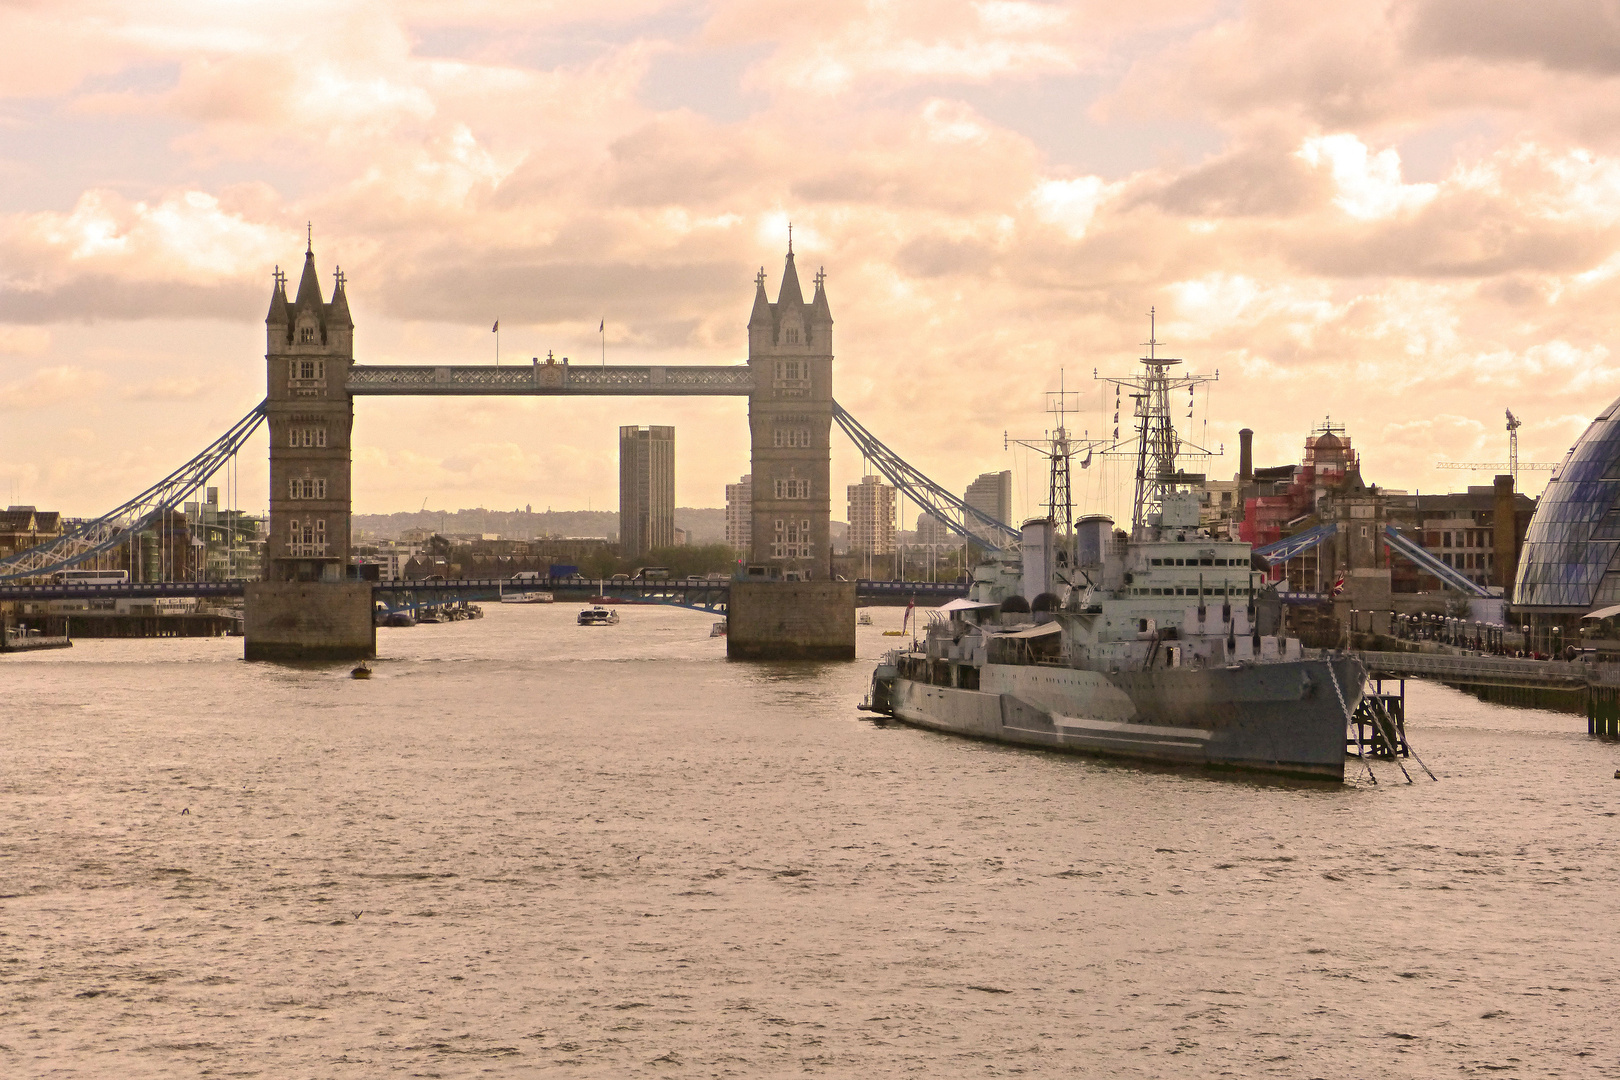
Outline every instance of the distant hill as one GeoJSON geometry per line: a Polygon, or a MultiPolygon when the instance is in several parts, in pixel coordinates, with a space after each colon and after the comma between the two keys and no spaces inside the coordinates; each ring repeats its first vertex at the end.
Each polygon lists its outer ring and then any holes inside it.
{"type": "MultiPolygon", "coordinates": [[[[449,534],[497,534],[507,538],[526,539],[542,535],[565,536],[597,536],[617,540],[619,531],[617,511],[551,511],[547,512],[507,511],[472,508],[453,512],[439,511],[404,512],[391,514],[355,514],[351,521],[358,540],[362,531],[368,538],[397,539],[407,529],[422,528],[449,534]]],[[[725,511],[720,508],[676,508],[675,526],[690,532],[692,544],[722,543],[725,538],[725,511]]]]}

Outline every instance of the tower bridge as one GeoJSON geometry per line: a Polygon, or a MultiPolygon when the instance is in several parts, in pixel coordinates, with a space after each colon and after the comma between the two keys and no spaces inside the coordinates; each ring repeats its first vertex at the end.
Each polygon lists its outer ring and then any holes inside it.
{"type": "Polygon", "coordinates": [[[832,581],[830,536],[833,325],[823,272],[816,273],[813,297],[805,301],[790,242],[777,299],[769,300],[761,267],[748,326],[748,363],[734,366],[575,366],[554,359],[506,368],[458,365],[362,365],[355,361],[354,332],[342,269],[335,270],[331,300],[324,299],[312,247],[307,247],[296,295],[288,299],[286,275],[276,268],[266,322],[267,394],[264,409],[270,437],[270,510],[265,580],[246,591],[246,655],[253,658],[349,657],[374,653],[374,631],[361,635],[360,606],[370,627],[370,591],[344,582],[351,544],[353,400],[366,396],[435,395],[725,395],[747,397],[751,448],[753,546],[746,575],[771,588],[734,594],[731,608],[770,607],[783,617],[743,617],[744,634],[727,642],[731,651],[803,657],[853,658],[853,584],[832,581]],[[757,625],[765,639],[751,642],[748,627],[757,625]]]}
{"type": "Polygon", "coordinates": [[[288,300],[285,277],[277,267],[266,321],[267,419],[270,430],[270,522],[266,576],[273,582],[340,582],[349,559],[353,401],[364,396],[471,395],[739,396],[748,398],[755,545],[749,559],[750,575],[767,580],[825,582],[831,578],[830,519],[830,441],[833,416],[831,315],[823,273],[817,272],[812,300],[805,302],[790,246],[776,302],[766,296],[764,268],[759,271],[749,323],[747,364],[727,366],[576,366],[550,358],[515,367],[452,365],[363,365],[354,360],[354,330],[342,270],[336,270],[331,300],[323,298],[312,247],[307,249],[296,295],[288,300]]]}
{"type": "Polygon", "coordinates": [[[805,301],[790,241],[776,301],[768,298],[764,268],[756,275],[746,363],[720,366],[574,365],[551,356],[525,365],[369,365],[356,362],[346,276],[336,269],[330,299],[324,298],[312,246],[307,247],[295,295],[288,297],[288,278],[276,267],[266,321],[266,399],[210,447],[141,495],[47,544],[0,559],[0,594],[38,588],[51,574],[109,551],[173,509],[236,452],[262,421],[269,430],[270,512],[263,581],[238,583],[245,600],[247,659],[354,658],[375,654],[371,583],[345,581],[351,545],[353,411],[355,398],[428,395],[643,396],[734,396],[748,399],[753,545],[742,573],[728,587],[729,655],[747,657],[853,658],[856,584],[832,579],[830,441],[834,420],[887,479],[959,535],[991,550],[1016,539],[1017,531],[973,508],[908,464],[835,403],[833,396],[833,326],[824,273],[817,271],[811,299],[805,301]]]}

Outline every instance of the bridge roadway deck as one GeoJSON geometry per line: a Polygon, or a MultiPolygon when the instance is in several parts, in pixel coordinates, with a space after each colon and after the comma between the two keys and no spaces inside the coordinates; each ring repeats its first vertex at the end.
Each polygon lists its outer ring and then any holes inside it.
{"type": "MultiPolygon", "coordinates": [[[[534,591],[543,591],[653,599],[676,595],[709,595],[729,592],[730,580],[689,581],[684,579],[637,581],[591,579],[575,581],[489,579],[403,580],[374,583],[374,592],[410,592],[449,595],[534,591]]],[[[179,582],[93,584],[0,585],[0,600],[122,599],[172,597],[221,598],[242,597],[245,581],[179,582]]],[[[958,583],[874,581],[857,581],[857,600],[900,602],[913,599],[926,606],[966,595],[966,587],[958,583]]]]}

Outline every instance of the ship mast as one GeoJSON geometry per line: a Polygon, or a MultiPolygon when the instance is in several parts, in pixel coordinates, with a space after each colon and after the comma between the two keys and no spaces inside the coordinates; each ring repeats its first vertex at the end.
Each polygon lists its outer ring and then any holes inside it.
{"type": "Polygon", "coordinates": [[[1039,439],[1013,439],[1004,432],[1004,447],[1017,444],[1041,453],[1049,461],[1049,492],[1046,506],[1053,524],[1054,540],[1068,544],[1070,568],[1076,564],[1078,539],[1073,526],[1073,499],[1071,479],[1071,459],[1083,449],[1087,452],[1081,468],[1089,466],[1092,449],[1105,441],[1082,436],[1077,438],[1072,436],[1067,427],[1067,414],[1078,411],[1078,392],[1066,391],[1065,375],[1060,368],[1060,389],[1046,392],[1046,412],[1057,419],[1056,426],[1039,439]]]}
{"type": "Polygon", "coordinates": [[[1064,376],[1060,369],[1060,387],[1054,404],[1052,393],[1048,393],[1047,411],[1057,416],[1057,425],[1051,437],[1048,505],[1057,535],[1073,537],[1073,505],[1070,475],[1070,461],[1073,451],[1065,422],[1067,411],[1067,393],[1064,387],[1064,376]]]}
{"type": "MultiPolygon", "coordinates": [[[[1135,457],[1135,485],[1132,517],[1133,535],[1161,521],[1165,496],[1203,483],[1204,475],[1180,472],[1176,461],[1185,449],[1193,457],[1213,456],[1206,448],[1181,440],[1171,415],[1170,393],[1184,389],[1188,392],[1188,417],[1192,412],[1193,394],[1199,384],[1218,380],[1218,372],[1211,376],[1170,373],[1183,360],[1157,356],[1156,309],[1150,309],[1150,340],[1144,344],[1148,354],[1140,358],[1143,374],[1125,377],[1097,377],[1116,386],[1115,424],[1118,420],[1121,391],[1129,389],[1137,429],[1134,448],[1128,449],[1129,443],[1120,440],[1103,452],[1111,456],[1135,457]]],[[[1114,439],[1119,440],[1119,428],[1114,427],[1114,439]]]]}

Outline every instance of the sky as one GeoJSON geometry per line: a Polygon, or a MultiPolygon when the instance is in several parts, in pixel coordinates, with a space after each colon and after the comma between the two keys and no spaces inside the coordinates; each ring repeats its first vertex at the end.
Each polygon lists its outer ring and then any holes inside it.
{"type": "MultiPolygon", "coordinates": [[[[110,509],[190,458],[264,396],[264,315],[275,266],[298,270],[309,222],[322,280],[343,267],[361,363],[494,363],[497,318],[503,363],[554,353],[584,363],[742,363],[756,271],[776,295],[790,220],[801,273],[824,267],[834,320],[836,399],[914,466],[958,492],[980,472],[1014,469],[1016,517],[1040,512],[1045,462],[1003,441],[1049,430],[1048,391],[1071,389],[1076,433],[1111,435],[1113,391],[1094,375],[1129,374],[1150,332],[1206,382],[1180,421],[1189,440],[1225,455],[1187,465],[1220,477],[1236,472],[1236,430],[1253,428],[1258,465],[1295,463],[1313,425],[1344,425],[1373,484],[1432,493],[1490,481],[1491,472],[1439,471],[1437,461],[1505,462],[1504,409],[1521,417],[1521,460],[1555,462],[1620,389],[1611,349],[1620,308],[1620,0],[1396,0],[1392,3],[952,0],[285,2],[0,0],[0,243],[0,499],[87,516],[110,509]]],[[[360,399],[353,456],[356,511],[616,505],[618,424],[675,424],[679,504],[716,507],[748,463],[743,399],[360,399]]],[[[1125,512],[1129,462],[1098,455],[1076,484],[1084,511],[1125,512]]],[[[226,485],[237,506],[263,508],[267,471],[261,438],[226,485]]],[[[834,491],[861,475],[862,460],[835,432],[834,491]]]]}

